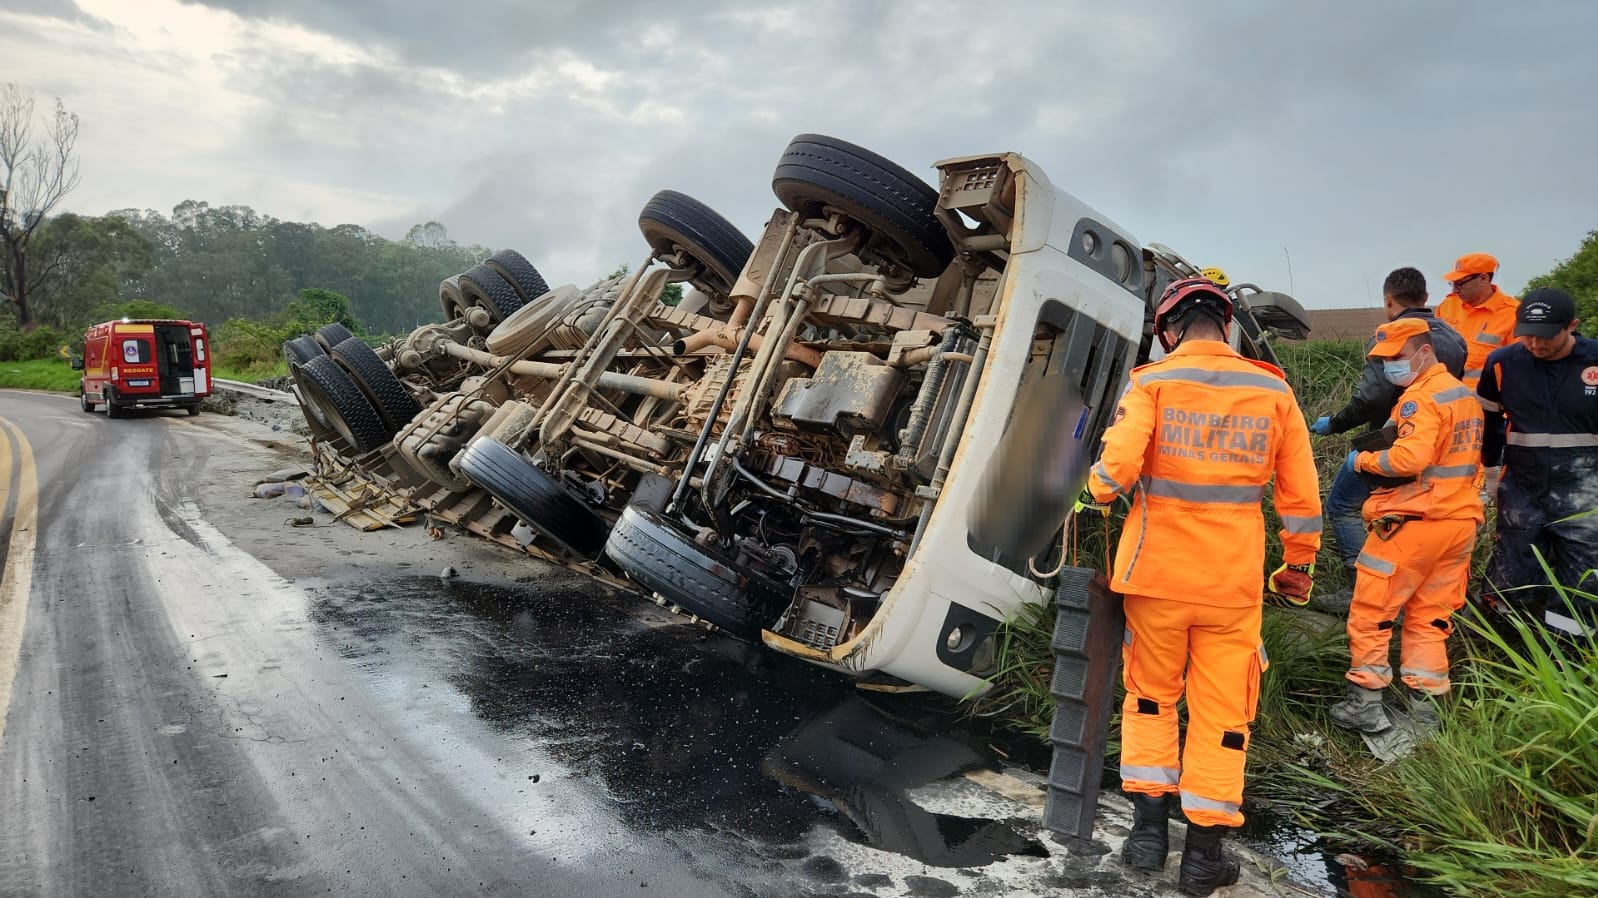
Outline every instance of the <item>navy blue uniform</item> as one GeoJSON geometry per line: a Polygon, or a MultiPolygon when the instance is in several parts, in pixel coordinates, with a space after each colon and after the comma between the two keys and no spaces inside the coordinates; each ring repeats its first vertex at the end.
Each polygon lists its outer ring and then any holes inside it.
{"type": "MultiPolygon", "coordinates": [[[[1513,606],[1525,608],[1541,617],[1543,608],[1564,617],[1564,603],[1547,587],[1548,579],[1535,553],[1540,552],[1560,584],[1598,595],[1598,556],[1598,513],[1571,520],[1571,516],[1598,510],[1598,341],[1578,336],[1571,354],[1554,362],[1539,361],[1520,343],[1490,353],[1477,392],[1486,413],[1482,463],[1504,466],[1499,490],[1496,540],[1488,570],[1488,587],[1513,606]]],[[[1577,610],[1590,626],[1598,619],[1598,603],[1577,599],[1577,610]]]]}

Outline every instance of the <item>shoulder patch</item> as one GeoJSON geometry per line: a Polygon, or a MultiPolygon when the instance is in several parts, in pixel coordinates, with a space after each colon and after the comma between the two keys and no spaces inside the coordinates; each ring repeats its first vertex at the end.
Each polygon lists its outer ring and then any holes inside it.
{"type": "Polygon", "coordinates": [[[1598,386],[1598,366],[1590,366],[1581,371],[1581,379],[1584,384],[1588,386],[1598,386]]]}
{"type": "Polygon", "coordinates": [[[1405,418],[1411,417],[1418,409],[1417,403],[1413,400],[1409,400],[1404,402],[1400,408],[1400,417],[1405,418]]]}

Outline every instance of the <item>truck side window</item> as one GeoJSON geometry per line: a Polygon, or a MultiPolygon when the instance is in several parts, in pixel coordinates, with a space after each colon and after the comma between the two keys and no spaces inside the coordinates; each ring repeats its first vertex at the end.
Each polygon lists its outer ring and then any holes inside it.
{"type": "Polygon", "coordinates": [[[149,344],[144,341],[136,339],[124,339],[122,343],[122,357],[123,363],[131,364],[140,363],[146,363],[150,361],[150,351],[149,344]]]}

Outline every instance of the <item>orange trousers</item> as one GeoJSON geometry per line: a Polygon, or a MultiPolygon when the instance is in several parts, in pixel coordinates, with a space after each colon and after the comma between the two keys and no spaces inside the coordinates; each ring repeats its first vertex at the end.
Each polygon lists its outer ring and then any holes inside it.
{"type": "Polygon", "coordinates": [[[1365,689],[1383,689],[1391,683],[1390,644],[1399,612],[1403,611],[1400,676],[1406,685],[1433,694],[1446,694],[1450,688],[1446,641],[1451,631],[1451,614],[1463,605],[1477,525],[1470,519],[1410,520],[1388,540],[1369,534],[1356,563],[1356,581],[1347,624],[1352,664],[1346,678],[1365,689]]]}
{"type": "Polygon", "coordinates": [[[1128,594],[1124,598],[1127,628],[1123,644],[1123,676],[1127,694],[1122,715],[1121,777],[1125,791],[1157,795],[1179,792],[1184,814],[1193,824],[1239,826],[1243,821],[1241,806],[1247,749],[1258,696],[1260,675],[1269,666],[1260,638],[1262,606],[1227,608],[1128,594]],[[1177,703],[1185,692],[1189,719],[1185,747],[1180,747],[1177,703]]]}

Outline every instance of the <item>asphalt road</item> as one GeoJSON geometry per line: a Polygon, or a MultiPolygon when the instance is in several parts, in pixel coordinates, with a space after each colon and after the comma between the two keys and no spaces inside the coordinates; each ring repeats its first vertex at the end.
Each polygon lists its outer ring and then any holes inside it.
{"type": "Polygon", "coordinates": [[[942,705],[860,697],[834,677],[762,649],[703,632],[649,605],[463,535],[432,542],[421,526],[364,535],[319,513],[315,527],[285,525],[305,512],[283,499],[245,499],[254,479],[305,455],[289,437],[238,419],[159,413],[118,421],[82,413],[69,398],[0,390],[0,552],[0,895],[205,895],[879,896],[1168,894],[1170,877],[1128,879],[1113,859],[1125,812],[1105,809],[1098,848],[1068,853],[1040,832],[1036,787],[999,773],[981,741],[952,727],[942,705]]]}

